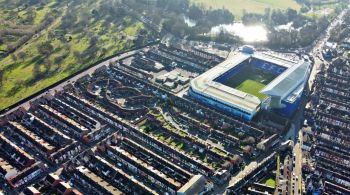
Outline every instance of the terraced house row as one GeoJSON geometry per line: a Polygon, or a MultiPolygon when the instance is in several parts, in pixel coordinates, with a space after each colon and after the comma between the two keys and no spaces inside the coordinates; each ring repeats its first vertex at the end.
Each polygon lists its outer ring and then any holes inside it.
{"type": "Polygon", "coordinates": [[[314,126],[316,142],[315,147],[312,147],[311,152],[316,161],[316,170],[320,172],[323,183],[323,189],[326,194],[350,194],[350,176],[349,139],[350,119],[348,115],[350,109],[348,104],[350,99],[350,78],[350,67],[346,62],[341,59],[337,59],[325,70],[317,75],[315,90],[312,98],[312,106],[306,113],[306,115],[314,126]]]}

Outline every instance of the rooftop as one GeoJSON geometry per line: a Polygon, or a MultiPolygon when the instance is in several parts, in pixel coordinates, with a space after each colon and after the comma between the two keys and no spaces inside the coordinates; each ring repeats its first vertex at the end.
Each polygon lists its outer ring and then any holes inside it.
{"type": "Polygon", "coordinates": [[[77,170],[81,173],[95,182],[103,188],[105,189],[112,194],[118,195],[122,195],[123,193],[118,189],[114,187],[98,176],[90,171],[90,170],[82,166],[78,167],[77,166],[77,170]]]}
{"type": "Polygon", "coordinates": [[[310,62],[302,62],[288,69],[270,83],[260,92],[268,95],[281,97],[283,99],[289,95],[293,91],[304,82],[308,75],[308,71],[310,66],[310,62]]]}
{"type": "Polygon", "coordinates": [[[23,192],[23,194],[28,195],[36,194],[40,194],[40,193],[35,187],[31,186],[29,187],[27,187],[23,192]]]}
{"type": "Polygon", "coordinates": [[[3,160],[0,156],[0,173],[4,174],[5,176],[9,173],[12,173],[17,174],[18,170],[15,168],[4,159],[3,160]]]}
{"type": "Polygon", "coordinates": [[[116,167],[108,162],[104,159],[99,156],[96,156],[97,159],[105,165],[109,167],[115,171],[122,175],[126,178],[134,184],[132,185],[137,185],[144,189],[146,191],[150,193],[151,194],[157,194],[157,192],[144,185],[144,184],[140,182],[132,176],[131,176],[123,171],[123,170],[116,167]]]}
{"type": "Polygon", "coordinates": [[[189,194],[198,194],[204,188],[206,181],[205,177],[202,175],[195,175],[183,186],[178,190],[178,193],[189,194]]]}
{"type": "Polygon", "coordinates": [[[17,132],[21,133],[21,134],[26,136],[26,138],[32,139],[28,141],[30,141],[34,142],[44,149],[44,152],[50,152],[56,149],[55,148],[55,147],[51,145],[40,137],[34,133],[30,131],[20,124],[16,122],[10,121],[9,124],[16,128],[17,132]]]}
{"type": "Polygon", "coordinates": [[[61,113],[47,105],[42,104],[41,106],[40,104],[40,108],[44,108],[42,109],[46,110],[52,114],[57,116],[58,117],[62,120],[77,128],[80,131],[84,133],[85,131],[85,133],[89,131],[87,128],[81,125],[75,121],[61,113]]]}
{"type": "Polygon", "coordinates": [[[181,184],[177,181],[172,178],[169,177],[152,166],[146,162],[143,161],[139,159],[130,153],[118,147],[111,147],[113,146],[109,147],[112,148],[120,154],[120,156],[125,156],[123,157],[127,158],[133,162],[134,164],[139,165],[143,167],[149,171],[152,172],[160,178],[167,182],[167,185],[172,185],[172,187],[179,188],[181,187],[181,184]]]}
{"type": "Polygon", "coordinates": [[[255,53],[253,56],[254,58],[262,60],[268,62],[284,67],[289,68],[297,64],[298,62],[285,58],[267,53],[263,52],[259,53],[255,53]]]}

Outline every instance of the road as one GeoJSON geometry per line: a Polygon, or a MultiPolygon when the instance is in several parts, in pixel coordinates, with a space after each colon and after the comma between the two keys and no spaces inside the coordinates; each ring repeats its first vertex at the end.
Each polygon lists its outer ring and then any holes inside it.
{"type": "Polygon", "coordinates": [[[310,89],[312,88],[316,75],[319,71],[320,69],[320,65],[324,63],[325,65],[329,64],[324,60],[322,54],[322,50],[325,44],[328,40],[330,38],[330,34],[333,29],[339,24],[342,22],[345,15],[349,10],[350,6],[339,14],[331,23],[325,31],[324,34],[321,35],[319,39],[315,41],[314,46],[310,51],[310,55],[314,56],[315,63],[312,70],[311,71],[309,81],[309,85],[310,89]]]}
{"type": "Polygon", "coordinates": [[[299,131],[298,134],[298,140],[293,149],[293,160],[295,164],[293,168],[293,173],[291,177],[291,184],[293,190],[294,188],[294,193],[291,194],[297,195],[301,195],[303,190],[302,177],[302,148],[301,150],[302,142],[302,131],[299,131]]]}
{"type": "Polygon", "coordinates": [[[53,94],[56,92],[54,91],[59,91],[63,90],[63,87],[68,85],[68,84],[76,82],[79,79],[87,75],[89,75],[91,74],[97,69],[110,64],[110,62],[114,62],[121,59],[125,58],[134,54],[140,50],[133,50],[117,56],[110,59],[102,62],[90,68],[75,76],[74,76],[68,80],[63,82],[56,86],[47,90],[45,93],[42,93],[35,97],[11,109],[5,112],[3,115],[6,115],[16,110],[21,107],[26,108],[24,109],[29,109],[30,105],[29,103],[42,97],[49,94],[53,94]]]}

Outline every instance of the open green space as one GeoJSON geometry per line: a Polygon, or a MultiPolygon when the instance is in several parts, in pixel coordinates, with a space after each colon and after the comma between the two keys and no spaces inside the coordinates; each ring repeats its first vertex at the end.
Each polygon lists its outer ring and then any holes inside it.
{"type": "Polygon", "coordinates": [[[259,91],[263,89],[266,85],[263,84],[253,80],[246,80],[243,82],[238,86],[235,88],[237,89],[244,92],[255,96],[262,100],[266,98],[267,96],[264,94],[259,93],[259,91]]]}
{"type": "Polygon", "coordinates": [[[265,183],[266,185],[274,188],[275,186],[275,179],[271,178],[270,178],[266,180],[265,183]]]}
{"type": "Polygon", "coordinates": [[[267,73],[262,70],[251,67],[251,65],[246,65],[239,73],[234,75],[226,81],[222,83],[225,85],[239,90],[257,97],[262,100],[268,97],[264,94],[259,93],[265,86],[273,80],[276,76],[270,73],[267,73]]]}
{"type": "Polygon", "coordinates": [[[49,1],[49,3],[41,3],[24,6],[18,6],[19,0],[10,1],[0,0],[0,50],[10,50],[9,48],[16,47],[15,51],[5,58],[0,58],[0,110],[5,108],[53,84],[90,65],[99,60],[135,46],[135,44],[141,44],[145,41],[137,42],[140,32],[146,33],[142,38],[146,40],[149,32],[144,30],[145,28],[143,24],[135,18],[130,17],[127,12],[113,3],[114,8],[110,8],[111,0],[104,1],[100,0],[92,1],[73,1],[68,3],[68,7],[66,1],[49,1]],[[47,18],[50,18],[50,23],[43,28],[39,28],[47,18]],[[25,41],[19,42],[23,37],[25,41]]]}
{"type": "Polygon", "coordinates": [[[244,11],[254,13],[260,13],[260,14],[264,13],[264,12],[266,8],[275,9],[280,9],[284,10],[288,8],[293,8],[291,9],[299,10],[301,6],[294,0],[191,0],[192,3],[200,4],[207,8],[218,9],[224,8],[227,9],[233,13],[237,18],[241,18],[243,14],[244,11]]]}

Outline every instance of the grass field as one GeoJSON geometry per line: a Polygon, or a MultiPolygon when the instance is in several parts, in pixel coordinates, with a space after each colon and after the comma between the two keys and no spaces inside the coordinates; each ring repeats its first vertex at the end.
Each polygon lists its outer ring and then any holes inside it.
{"type": "Polygon", "coordinates": [[[246,80],[243,82],[238,86],[235,88],[246,93],[256,96],[260,99],[262,100],[266,98],[267,96],[264,94],[259,93],[259,91],[265,87],[266,85],[263,84],[253,80],[246,80]]]}
{"type": "MultiPolygon", "coordinates": [[[[99,6],[102,0],[97,0],[90,3],[85,3],[70,8],[77,14],[76,24],[62,32],[62,18],[68,10],[64,3],[57,3],[61,1],[53,1],[47,4],[34,7],[35,15],[33,27],[38,25],[53,9],[57,9],[60,14],[47,28],[35,34],[24,44],[13,53],[16,57],[20,52],[25,53],[25,57],[14,59],[10,56],[0,59],[0,69],[4,73],[2,85],[0,88],[0,110],[5,108],[47,87],[56,82],[65,78],[87,66],[101,59],[134,46],[132,39],[138,34],[139,30],[145,28],[143,24],[135,19],[128,16],[119,18],[109,25],[105,25],[105,18],[94,19],[90,13],[99,6]],[[39,53],[37,46],[45,42],[50,42],[53,47],[53,51],[47,58],[39,53]],[[80,58],[76,57],[76,53],[82,54],[92,48],[90,41],[92,36],[98,36],[98,41],[93,46],[97,48],[95,52],[87,54],[80,58]],[[88,15],[86,26],[78,25],[81,17],[83,17],[81,13],[88,15]],[[64,58],[59,63],[54,60],[59,57],[64,58]],[[41,76],[38,78],[38,71],[41,76]],[[69,36],[69,41],[66,40],[69,36]]],[[[19,25],[26,17],[28,9],[23,9],[18,14],[15,6],[5,7],[11,3],[8,1],[0,0],[0,13],[3,15],[0,17],[0,30],[2,29],[1,25],[1,21],[10,18],[8,21],[15,25],[19,25]],[[22,20],[18,18],[16,14],[22,16],[22,20]],[[9,9],[12,11],[5,11],[9,9]]],[[[0,49],[6,46],[0,44],[0,49]]]]}
{"type": "Polygon", "coordinates": [[[229,10],[239,19],[243,15],[243,11],[251,12],[256,13],[264,13],[264,12],[266,8],[277,9],[283,9],[292,8],[298,10],[299,10],[301,6],[294,0],[191,0],[192,3],[200,4],[207,8],[211,8],[216,9],[225,8],[229,10]]]}
{"type": "Polygon", "coordinates": [[[275,75],[267,73],[265,73],[262,71],[255,69],[254,69],[249,65],[247,65],[237,74],[233,76],[222,84],[239,90],[244,92],[255,96],[262,100],[268,97],[264,94],[258,92],[262,89],[276,77],[275,75]]]}
{"type": "Polygon", "coordinates": [[[275,187],[275,180],[272,178],[268,178],[270,179],[267,179],[265,183],[266,185],[271,187],[275,187]]]}

